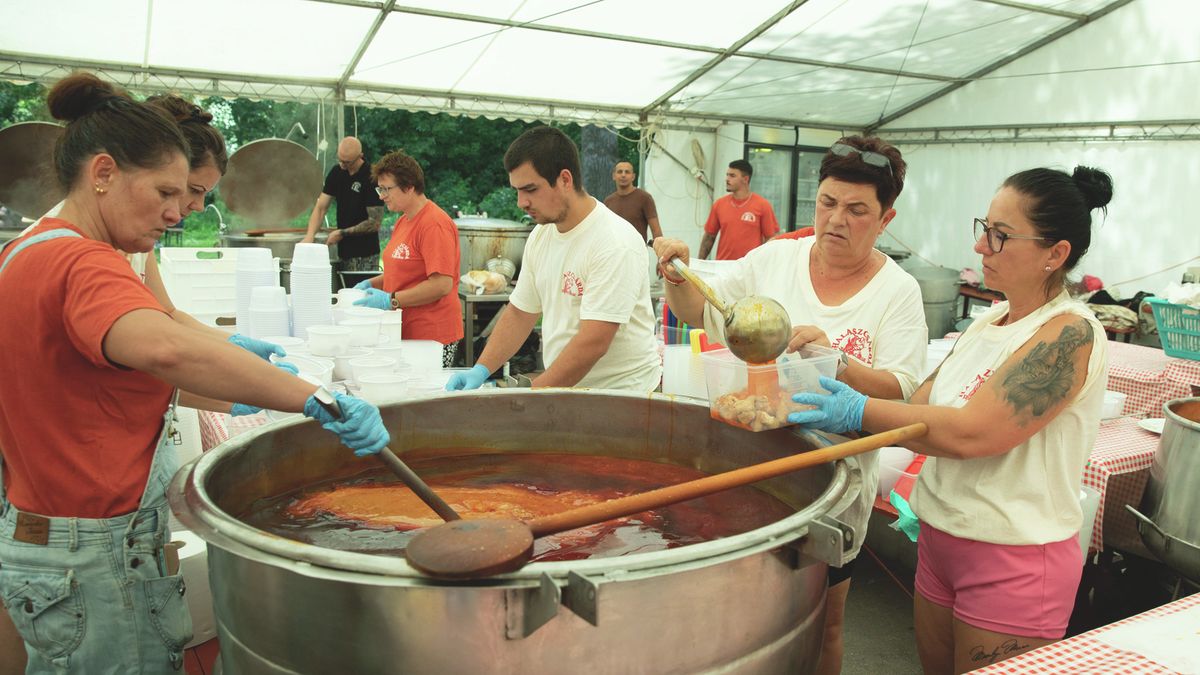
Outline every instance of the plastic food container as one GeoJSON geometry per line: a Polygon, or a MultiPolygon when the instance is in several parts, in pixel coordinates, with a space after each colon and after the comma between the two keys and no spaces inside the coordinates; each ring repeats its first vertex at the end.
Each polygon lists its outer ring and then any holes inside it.
{"type": "Polygon", "coordinates": [[[340,326],[309,326],[307,331],[308,345],[311,353],[316,356],[338,356],[347,352],[350,348],[352,330],[348,327],[340,326]]]}
{"type": "Polygon", "coordinates": [[[703,362],[712,418],[752,431],[768,430],[790,425],[786,418],[788,413],[807,409],[791,401],[791,394],[802,392],[828,393],[819,384],[819,376],[835,377],[840,355],[839,350],[809,345],[794,353],[786,354],[772,364],[750,365],[740,360],[727,349],[706,352],[701,355],[703,362]]]}
{"type": "Polygon", "coordinates": [[[1109,390],[1105,390],[1101,419],[1109,419],[1119,417],[1123,415],[1127,396],[1126,393],[1109,390]]]}
{"type": "Polygon", "coordinates": [[[379,342],[380,324],[377,319],[365,318],[347,318],[342,321],[339,327],[345,327],[351,329],[350,342],[350,347],[368,347],[373,346],[379,342]]]}

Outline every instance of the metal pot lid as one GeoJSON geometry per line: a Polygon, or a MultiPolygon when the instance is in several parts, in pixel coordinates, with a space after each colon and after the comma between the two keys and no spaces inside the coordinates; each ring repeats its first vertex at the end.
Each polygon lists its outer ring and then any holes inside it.
{"type": "Polygon", "coordinates": [[[528,230],[535,226],[533,223],[523,223],[504,219],[485,217],[464,215],[457,218],[453,219],[458,229],[463,230],[484,229],[486,230],[497,229],[528,230]]]}
{"type": "Polygon", "coordinates": [[[65,197],[65,191],[58,185],[53,164],[54,146],[65,130],[63,126],[46,122],[25,122],[12,125],[0,130],[0,180],[0,203],[22,215],[31,219],[40,217],[65,197]]]}
{"type": "Polygon", "coordinates": [[[239,229],[279,227],[313,206],[320,193],[323,183],[320,165],[312,153],[303,146],[288,140],[272,138],[256,140],[241,147],[230,157],[227,173],[219,183],[220,193],[230,211],[241,217],[243,224],[239,229]]]}

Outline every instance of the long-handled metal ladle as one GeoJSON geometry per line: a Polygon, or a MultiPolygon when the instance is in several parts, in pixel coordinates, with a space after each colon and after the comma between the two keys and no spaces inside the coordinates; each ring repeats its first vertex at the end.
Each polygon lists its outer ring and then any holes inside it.
{"type": "Polygon", "coordinates": [[[719,298],[710,286],[694,274],[677,256],[670,261],[676,271],[696,287],[700,294],[724,316],[724,329],[727,346],[733,354],[747,363],[756,364],[769,363],[784,352],[791,336],[791,323],[786,309],[775,300],[760,296],[748,296],[728,305],[719,298]]]}
{"type": "MultiPolygon", "coordinates": [[[[388,447],[384,447],[378,456],[387,467],[428,506],[447,523],[462,519],[459,515],[442,499],[388,447]]],[[[333,395],[322,387],[319,387],[314,395],[319,404],[337,419],[342,419],[342,412],[333,395]]]]}
{"type": "Polygon", "coordinates": [[[422,531],[407,544],[406,553],[409,564],[418,570],[433,577],[452,579],[473,579],[514,571],[525,565],[531,557],[535,538],[639,513],[757,482],[816,465],[924,436],[928,430],[924,423],[917,423],[867,437],[639,494],[612,500],[526,521],[503,519],[476,519],[448,522],[422,531]]]}

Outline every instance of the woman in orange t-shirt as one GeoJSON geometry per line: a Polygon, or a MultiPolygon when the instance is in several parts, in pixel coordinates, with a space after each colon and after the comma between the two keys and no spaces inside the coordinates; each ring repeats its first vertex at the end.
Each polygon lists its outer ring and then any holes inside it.
{"type": "Polygon", "coordinates": [[[456,290],[460,261],[460,250],[457,229],[452,219],[435,203],[426,197],[423,171],[416,161],[401,151],[395,151],[381,158],[372,168],[372,177],[378,183],[377,192],[391,211],[402,213],[382,254],[383,273],[356,286],[368,292],[367,297],[354,303],[380,309],[403,310],[402,338],[406,340],[433,340],[443,344],[443,366],[452,367],[458,344],[464,335],[461,306],[456,290]]]}

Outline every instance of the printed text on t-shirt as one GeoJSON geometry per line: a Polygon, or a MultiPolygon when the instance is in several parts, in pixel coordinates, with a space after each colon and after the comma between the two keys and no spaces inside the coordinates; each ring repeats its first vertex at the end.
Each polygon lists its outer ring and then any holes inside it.
{"type": "Polygon", "coordinates": [[[867,365],[871,365],[873,361],[873,352],[871,334],[864,328],[848,328],[833,342],[832,347],[841,351],[867,365]]]}
{"type": "Polygon", "coordinates": [[[960,393],[958,397],[968,402],[972,398],[979,389],[990,377],[994,373],[993,369],[989,368],[976,375],[974,379],[966,385],[960,393]]]}
{"type": "Polygon", "coordinates": [[[561,292],[576,297],[581,297],[584,293],[584,285],[581,279],[573,271],[567,271],[563,273],[562,279],[561,292]]]}

